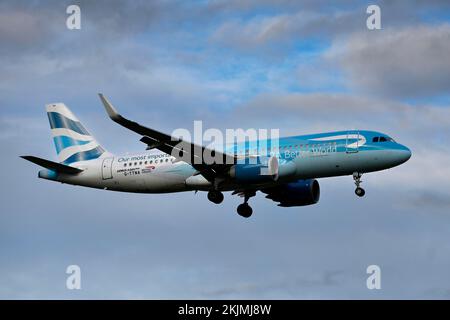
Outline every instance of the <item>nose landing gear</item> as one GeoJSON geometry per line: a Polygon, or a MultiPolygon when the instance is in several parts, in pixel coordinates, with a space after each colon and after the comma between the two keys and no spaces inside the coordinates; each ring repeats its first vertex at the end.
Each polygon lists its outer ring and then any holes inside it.
{"type": "Polygon", "coordinates": [[[360,188],[362,174],[358,172],[354,172],[353,175],[354,182],[356,186],[355,193],[357,196],[362,197],[365,195],[365,191],[361,186],[360,188]]]}

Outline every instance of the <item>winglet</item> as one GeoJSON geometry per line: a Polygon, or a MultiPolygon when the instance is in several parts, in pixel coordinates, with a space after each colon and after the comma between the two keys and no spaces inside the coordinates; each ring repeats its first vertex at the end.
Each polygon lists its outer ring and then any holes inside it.
{"type": "Polygon", "coordinates": [[[119,119],[120,119],[121,116],[108,100],[106,99],[102,93],[100,93],[98,94],[108,114],[111,119],[115,121],[119,119]]]}

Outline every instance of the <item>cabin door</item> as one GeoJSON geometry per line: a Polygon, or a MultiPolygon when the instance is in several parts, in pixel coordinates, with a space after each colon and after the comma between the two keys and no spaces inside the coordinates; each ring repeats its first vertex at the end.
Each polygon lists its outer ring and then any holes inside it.
{"type": "Polygon", "coordinates": [[[346,142],[346,152],[349,153],[357,153],[359,150],[359,146],[360,136],[359,132],[355,133],[353,132],[351,133],[347,133],[346,142]]]}
{"type": "Polygon", "coordinates": [[[113,157],[108,157],[103,160],[102,167],[102,176],[103,180],[110,179],[112,179],[112,169],[113,157]]]}

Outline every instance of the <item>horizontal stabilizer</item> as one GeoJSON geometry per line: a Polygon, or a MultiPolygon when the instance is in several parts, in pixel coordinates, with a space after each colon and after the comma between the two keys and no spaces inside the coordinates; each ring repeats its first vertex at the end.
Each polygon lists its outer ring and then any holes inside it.
{"type": "Polygon", "coordinates": [[[73,174],[77,174],[83,171],[83,170],[73,167],[48,160],[40,158],[33,156],[22,156],[20,157],[38,165],[50,170],[60,173],[73,174]]]}

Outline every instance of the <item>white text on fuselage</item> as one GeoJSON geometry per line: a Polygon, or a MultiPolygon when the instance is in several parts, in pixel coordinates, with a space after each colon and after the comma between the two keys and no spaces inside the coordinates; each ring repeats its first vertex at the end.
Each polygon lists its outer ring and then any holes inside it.
{"type": "Polygon", "coordinates": [[[337,151],[337,145],[335,144],[319,144],[315,145],[309,145],[305,148],[304,149],[300,148],[296,150],[287,150],[283,152],[285,159],[292,159],[300,157],[302,158],[305,157],[309,157],[324,156],[332,153],[336,153],[337,151]]]}
{"type": "Polygon", "coordinates": [[[163,158],[171,158],[171,156],[167,154],[157,154],[155,155],[142,155],[127,157],[122,157],[118,158],[118,162],[127,162],[132,161],[130,162],[136,161],[151,160],[163,158]]]}

